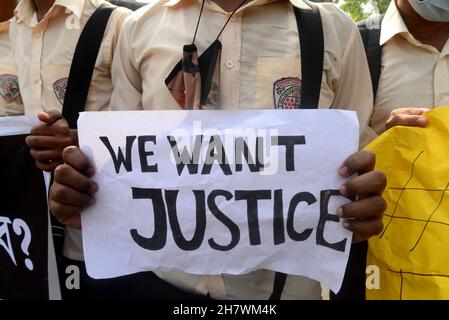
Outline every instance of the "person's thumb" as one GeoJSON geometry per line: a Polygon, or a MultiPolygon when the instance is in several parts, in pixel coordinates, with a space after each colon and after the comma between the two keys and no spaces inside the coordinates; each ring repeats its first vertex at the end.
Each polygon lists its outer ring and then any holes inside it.
{"type": "Polygon", "coordinates": [[[39,120],[47,124],[52,124],[58,120],[62,118],[62,116],[60,112],[56,110],[51,110],[47,112],[40,112],[38,115],[39,120]]]}

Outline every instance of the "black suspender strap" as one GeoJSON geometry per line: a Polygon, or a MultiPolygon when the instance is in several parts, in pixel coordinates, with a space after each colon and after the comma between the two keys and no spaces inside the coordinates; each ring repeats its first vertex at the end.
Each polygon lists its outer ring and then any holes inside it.
{"type": "Polygon", "coordinates": [[[376,98],[381,72],[382,49],[380,45],[381,28],[381,24],[383,17],[378,15],[369,18],[358,23],[358,27],[362,38],[369,66],[372,83],[374,98],[376,98]]]}
{"type": "MultiPolygon", "coordinates": [[[[367,256],[368,244],[367,240],[359,243],[350,245],[351,247],[344,278],[340,291],[338,293],[330,292],[330,300],[365,300],[366,260],[367,256]]],[[[380,44],[381,24],[383,16],[377,15],[357,23],[365,49],[370,71],[373,89],[374,98],[376,97],[381,71],[381,62],[382,50],[380,44]]]]}
{"type": "Polygon", "coordinates": [[[279,272],[275,272],[275,274],[273,286],[273,290],[269,300],[280,300],[282,295],[283,289],[284,289],[287,278],[288,275],[284,273],[279,272]]]}
{"type": "Polygon", "coordinates": [[[366,285],[365,287],[366,275],[366,264],[368,245],[368,241],[363,241],[358,243],[352,244],[349,255],[346,270],[340,291],[336,293],[330,291],[330,300],[355,300],[360,301],[366,299],[365,295],[366,285]]]}
{"type": "Polygon", "coordinates": [[[297,22],[300,42],[302,79],[301,84],[301,98],[300,109],[313,109],[318,108],[321,88],[324,60],[324,36],[322,23],[320,13],[316,6],[311,5],[312,9],[310,10],[299,9],[294,6],[294,10],[297,22]]]}
{"type": "Polygon", "coordinates": [[[370,31],[370,35],[368,43],[367,53],[368,61],[370,61],[370,72],[372,80],[374,98],[377,92],[381,71],[381,57],[380,34],[380,29],[373,29],[370,31]]]}
{"type": "MultiPolygon", "coordinates": [[[[101,6],[93,13],[87,22],[82,31],[76,47],[69,74],[62,112],[63,117],[67,120],[70,128],[76,129],[79,112],[83,111],[89,90],[91,80],[99,50],[108,21],[112,12],[116,7],[107,7],[101,6]]],[[[58,256],[62,251],[64,236],[64,226],[57,221],[52,215],[51,220],[55,250],[58,256]]],[[[50,186],[53,182],[53,173],[52,176],[50,186]]]]}
{"type": "MultiPolygon", "coordinates": [[[[298,27],[301,55],[301,68],[302,72],[301,91],[301,98],[300,109],[317,109],[319,103],[324,61],[324,33],[320,13],[318,9],[315,5],[309,4],[313,10],[304,10],[293,7],[298,27]]],[[[269,300],[280,300],[288,275],[280,272],[276,272],[273,285],[273,290],[269,300]]]]}
{"type": "Polygon", "coordinates": [[[77,129],[77,120],[80,112],[84,110],[85,105],[89,90],[90,84],[99,50],[101,45],[105,30],[111,14],[116,7],[108,6],[100,6],[90,17],[82,31],[76,47],[70,70],[62,113],[63,117],[67,120],[70,128],[77,129]]]}

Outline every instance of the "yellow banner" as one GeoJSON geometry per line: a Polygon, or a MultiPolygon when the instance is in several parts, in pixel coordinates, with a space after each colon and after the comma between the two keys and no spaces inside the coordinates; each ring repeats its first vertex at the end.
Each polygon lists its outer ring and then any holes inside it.
{"type": "Polygon", "coordinates": [[[388,205],[384,218],[384,228],[381,234],[369,240],[367,266],[373,265],[379,268],[380,281],[378,288],[366,289],[366,299],[449,299],[449,106],[426,113],[430,123],[427,128],[396,127],[386,132],[365,148],[376,153],[377,161],[376,168],[386,174],[388,182],[384,195],[388,205]]]}

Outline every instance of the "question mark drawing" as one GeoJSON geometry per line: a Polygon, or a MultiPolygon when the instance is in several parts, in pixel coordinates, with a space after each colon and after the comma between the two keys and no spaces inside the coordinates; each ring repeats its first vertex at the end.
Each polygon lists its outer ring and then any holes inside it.
{"type": "MultiPolygon", "coordinates": [[[[24,231],[24,235],[23,239],[21,243],[21,248],[24,253],[28,256],[29,256],[28,248],[30,244],[31,240],[31,233],[29,228],[26,222],[21,219],[17,218],[15,218],[12,224],[14,232],[19,236],[23,233],[21,232],[24,231]]],[[[31,271],[33,270],[33,263],[31,259],[27,258],[25,260],[25,264],[27,268],[31,271]]]]}

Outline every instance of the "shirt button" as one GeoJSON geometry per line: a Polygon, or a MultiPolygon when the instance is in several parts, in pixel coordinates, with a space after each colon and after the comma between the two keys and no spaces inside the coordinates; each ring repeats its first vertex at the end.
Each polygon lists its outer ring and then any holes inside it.
{"type": "Polygon", "coordinates": [[[34,78],[34,80],[33,80],[35,84],[39,84],[39,80],[40,82],[39,78],[34,78]]]}
{"type": "Polygon", "coordinates": [[[228,60],[225,62],[225,66],[229,69],[232,69],[234,67],[234,63],[233,60],[228,60]]]}

